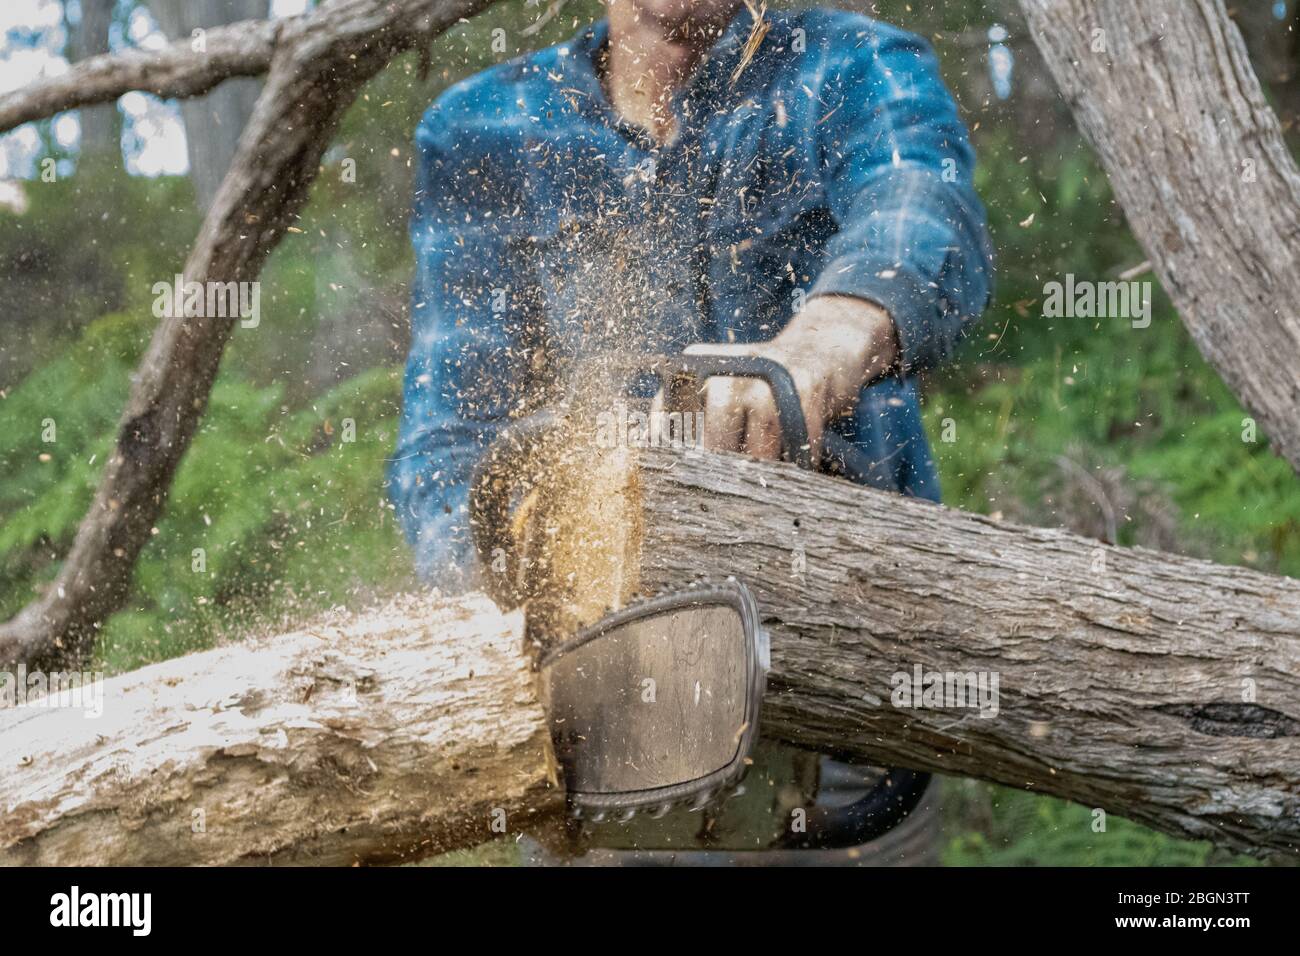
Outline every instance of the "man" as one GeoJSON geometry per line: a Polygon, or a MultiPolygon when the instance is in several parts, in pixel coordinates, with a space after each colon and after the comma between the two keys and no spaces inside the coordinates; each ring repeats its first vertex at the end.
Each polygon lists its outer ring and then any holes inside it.
{"type": "MultiPolygon", "coordinates": [[[[605,350],[763,355],[780,361],[795,378],[814,446],[828,427],[859,445],[874,463],[864,483],[937,500],[938,486],[920,415],[916,374],[947,359],[990,298],[991,256],[982,209],[971,187],[973,157],[966,132],[925,41],[862,16],[823,10],[768,14],[761,26],[739,0],[608,0],[608,18],[566,43],[495,67],[450,88],[427,112],[417,134],[419,173],[411,229],[418,267],[413,292],[413,332],[399,445],[391,474],[394,500],[424,575],[448,583],[471,569],[466,507],[468,478],[478,457],[509,418],[539,406],[583,357],[605,350]]],[[[781,453],[776,411],[765,385],[717,377],[708,381],[703,444],[769,458],[781,453]]]]}

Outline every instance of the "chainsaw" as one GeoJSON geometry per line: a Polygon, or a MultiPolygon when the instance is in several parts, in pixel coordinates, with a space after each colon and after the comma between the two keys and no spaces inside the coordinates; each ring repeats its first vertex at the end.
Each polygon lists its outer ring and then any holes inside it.
{"type": "MultiPolygon", "coordinates": [[[[731,791],[741,781],[756,740],[769,662],[769,640],[756,599],[744,583],[733,579],[715,586],[695,588],[634,603],[570,634],[547,634],[538,660],[557,755],[573,815],[598,822],[608,818],[625,820],[642,811],[660,817],[679,804],[702,809],[731,791]]],[[[526,494],[523,463],[536,460],[556,433],[561,413],[549,408],[510,422],[482,456],[471,480],[468,514],[486,591],[505,609],[523,605],[528,620],[527,555],[521,553],[520,516],[526,494]]],[[[774,398],[782,436],[782,458],[802,467],[862,480],[873,463],[845,437],[827,429],[815,463],[794,379],[780,363],[766,358],[680,355],[644,357],[618,365],[624,382],[656,379],[667,409],[698,407],[704,381],[713,376],[746,377],[765,382],[774,398]]],[[[816,809],[804,833],[788,835],[781,846],[807,848],[857,847],[892,829],[916,807],[929,781],[929,774],[889,767],[864,797],[845,807],[816,809]]]]}

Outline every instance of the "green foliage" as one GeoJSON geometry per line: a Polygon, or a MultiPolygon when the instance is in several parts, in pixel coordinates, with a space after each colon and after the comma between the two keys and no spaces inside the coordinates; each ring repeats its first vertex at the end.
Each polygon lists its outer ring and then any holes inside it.
{"type": "Polygon", "coordinates": [[[1216,850],[1210,843],[1180,840],[1147,830],[1141,826],[1111,815],[1104,818],[1105,832],[1093,831],[1100,821],[1089,808],[1055,799],[972,781],[944,779],[946,828],[959,834],[948,839],[942,855],[943,865],[954,866],[1159,866],[1254,865],[1256,861],[1216,850]]]}
{"type": "MultiPolygon", "coordinates": [[[[99,648],[105,664],[115,671],[207,646],[218,637],[410,584],[411,566],[382,489],[384,464],[395,442],[395,419],[400,400],[400,375],[394,368],[363,372],[298,410],[283,404],[280,386],[256,387],[229,374],[220,375],[201,427],[175,478],[166,512],[136,567],[134,601],[106,624],[99,648]],[[195,549],[203,549],[200,571],[195,549]]],[[[109,316],[91,325],[81,340],[63,356],[33,374],[0,403],[0,504],[11,517],[0,526],[0,610],[10,615],[54,574],[57,556],[65,553],[93,494],[147,330],[146,324],[126,316],[109,316]],[[34,442],[46,418],[56,421],[56,442],[34,442]]]]}
{"type": "Polygon", "coordinates": [[[214,391],[212,408],[177,476],[166,515],[136,570],[137,589],[151,598],[146,614],[124,624],[114,617],[101,647],[106,663],[115,670],[205,646],[222,633],[239,634],[286,619],[297,619],[335,604],[353,604],[392,589],[413,586],[410,560],[382,488],[384,466],[395,442],[395,418],[401,393],[398,371],[379,368],[356,376],[296,412],[281,402],[278,387],[258,388],[222,377],[214,391]],[[195,571],[195,548],[204,550],[205,571],[195,571]]]}
{"type": "Polygon", "coordinates": [[[198,226],[191,186],[183,177],[146,180],[127,176],[119,169],[103,168],[46,183],[38,178],[23,184],[29,208],[21,214],[0,207],[0,276],[4,277],[5,335],[0,347],[0,387],[8,387],[42,362],[53,358],[87,323],[98,316],[150,303],[152,283],[170,278],[181,264],[198,226]]]}
{"type": "Polygon", "coordinates": [[[76,345],[59,358],[35,371],[16,389],[0,392],[0,513],[7,517],[0,525],[0,613],[10,615],[33,595],[33,587],[54,574],[56,558],[66,551],[90,501],[127,394],[129,377],[139,358],[147,331],[129,316],[112,315],[93,325],[76,345]]]}

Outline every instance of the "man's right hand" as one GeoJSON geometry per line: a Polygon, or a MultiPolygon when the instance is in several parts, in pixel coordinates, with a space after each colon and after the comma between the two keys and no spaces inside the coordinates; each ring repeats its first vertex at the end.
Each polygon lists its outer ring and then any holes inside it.
{"type": "MultiPolygon", "coordinates": [[[[896,334],[888,312],[872,302],[844,296],[825,296],[812,299],[774,340],[762,344],[697,344],[686,349],[686,354],[759,357],[775,360],[785,367],[794,381],[807,426],[813,461],[819,460],[822,435],[828,423],[852,410],[864,385],[892,369],[897,360],[896,334]]],[[[749,377],[714,376],[705,385],[703,446],[711,450],[742,451],[761,459],[778,460],[782,450],[782,432],[774,398],[767,383],[749,377]]],[[[652,415],[665,411],[662,391],[652,404],[652,415]]]]}

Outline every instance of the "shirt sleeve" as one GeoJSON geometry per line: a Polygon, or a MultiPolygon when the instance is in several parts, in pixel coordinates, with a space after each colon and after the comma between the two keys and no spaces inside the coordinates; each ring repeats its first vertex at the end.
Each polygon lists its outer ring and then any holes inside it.
{"type": "Polygon", "coordinates": [[[923,39],[875,22],[864,34],[832,39],[827,47],[849,52],[828,59],[823,89],[825,117],[822,145],[829,203],[838,231],[828,244],[829,260],[812,288],[812,294],[840,294],[871,300],[889,311],[897,330],[901,369],[905,374],[944,363],[990,301],[993,263],[984,210],[972,187],[974,155],[954,101],[942,82],[936,57],[923,39]]]}
{"type": "Polygon", "coordinates": [[[499,431],[525,386],[527,358],[524,337],[531,283],[519,235],[502,209],[514,190],[500,188],[512,171],[492,168],[492,144],[478,141],[471,127],[457,123],[454,109],[439,102],[425,115],[416,134],[416,187],[410,230],[416,263],[411,305],[412,341],[405,373],[397,449],[389,470],[389,490],[402,526],[415,551],[417,570],[430,582],[449,586],[466,581],[474,565],[467,513],[468,487],[474,465],[499,431]]]}

